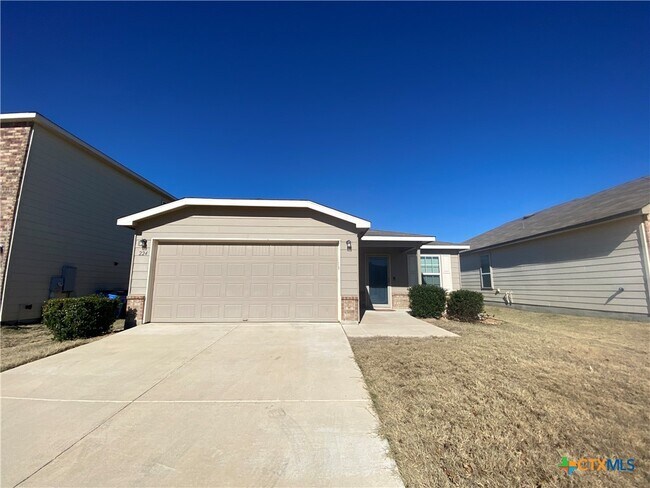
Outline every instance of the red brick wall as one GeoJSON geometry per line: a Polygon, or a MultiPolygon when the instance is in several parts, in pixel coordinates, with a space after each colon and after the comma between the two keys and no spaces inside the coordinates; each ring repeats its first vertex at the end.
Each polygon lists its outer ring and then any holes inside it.
{"type": "Polygon", "coordinates": [[[5,123],[0,129],[0,243],[2,250],[0,257],[0,288],[4,286],[7,261],[16,208],[18,201],[19,194],[32,124],[22,122],[20,123],[5,123]]]}

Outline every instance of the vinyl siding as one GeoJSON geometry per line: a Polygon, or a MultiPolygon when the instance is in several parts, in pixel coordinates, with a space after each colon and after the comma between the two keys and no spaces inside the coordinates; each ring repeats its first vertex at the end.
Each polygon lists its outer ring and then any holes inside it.
{"type": "Polygon", "coordinates": [[[26,168],[8,270],[6,291],[2,306],[2,321],[28,320],[40,317],[42,302],[48,298],[50,277],[60,275],[62,265],[77,266],[76,286],[72,296],[86,295],[102,288],[126,288],[128,283],[133,235],[132,230],[116,226],[116,218],[158,205],[168,199],[115,169],[96,156],[37,124],[26,168]],[[25,310],[24,304],[32,304],[32,310],[25,310]]]}
{"type": "Polygon", "coordinates": [[[498,296],[492,290],[482,290],[487,303],[502,303],[503,292],[512,291],[514,304],[555,307],[604,312],[648,314],[647,292],[642,261],[639,228],[641,221],[640,217],[635,217],[581,229],[499,248],[484,252],[479,251],[461,254],[461,277],[464,288],[480,291],[480,255],[489,253],[491,257],[494,289],[499,288],[502,293],[498,296]],[[616,294],[619,287],[624,287],[624,292],[616,294]]]}
{"type": "Polygon", "coordinates": [[[451,271],[453,287],[453,290],[457,290],[462,288],[462,284],[460,266],[460,259],[459,254],[460,253],[456,252],[450,255],[451,263],[451,271]]]}
{"type": "Polygon", "coordinates": [[[138,255],[140,249],[137,242],[140,238],[193,239],[222,239],[263,240],[267,239],[312,240],[338,240],[340,245],[341,296],[358,296],[358,237],[354,225],[309,210],[295,209],[258,209],[223,207],[217,208],[189,207],[147,221],[136,229],[137,233],[136,243],[133,250],[133,267],[129,294],[142,295],[146,293],[150,254],[143,256],[138,255]],[[352,240],[352,251],[347,251],[346,240],[352,240]]]}

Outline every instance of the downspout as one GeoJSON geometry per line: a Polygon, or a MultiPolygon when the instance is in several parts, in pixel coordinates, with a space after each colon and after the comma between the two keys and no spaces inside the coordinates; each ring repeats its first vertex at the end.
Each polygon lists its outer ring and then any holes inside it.
{"type": "Polygon", "coordinates": [[[416,253],[417,270],[417,274],[418,284],[421,285],[422,283],[421,262],[420,253],[420,249],[418,246],[416,253]]]}

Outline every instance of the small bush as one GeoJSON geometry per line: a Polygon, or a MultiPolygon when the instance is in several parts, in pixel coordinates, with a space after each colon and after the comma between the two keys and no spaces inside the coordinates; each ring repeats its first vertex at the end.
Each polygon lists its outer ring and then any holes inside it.
{"type": "Polygon", "coordinates": [[[447,305],[447,317],[462,321],[471,322],[479,320],[479,316],[484,310],[484,296],[479,292],[461,289],[450,293],[447,305]]]}
{"type": "Polygon", "coordinates": [[[93,295],[75,298],[50,299],[43,304],[43,321],[56,340],[70,340],[80,338],[89,338],[109,332],[116,316],[118,301],[97,295],[93,295]]]}
{"type": "Polygon", "coordinates": [[[417,285],[409,288],[409,302],[412,316],[423,318],[440,318],[445,311],[446,293],[444,289],[438,286],[432,285],[417,285]]]}

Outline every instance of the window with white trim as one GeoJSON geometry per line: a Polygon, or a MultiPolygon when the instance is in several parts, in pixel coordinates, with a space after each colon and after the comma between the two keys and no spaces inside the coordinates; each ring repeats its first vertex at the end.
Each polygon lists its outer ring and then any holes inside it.
{"type": "Polygon", "coordinates": [[[493,287],[492,272],[490,256],[489,254],[480,256],[480,264],[481,286],[482,289],[492,289],[493,287]]]}
{"type": "Polygon", "coordinates": [[[421,255],[421,264],[422,284],[442,286],[441,285],[440,256],[421,255]]]}

